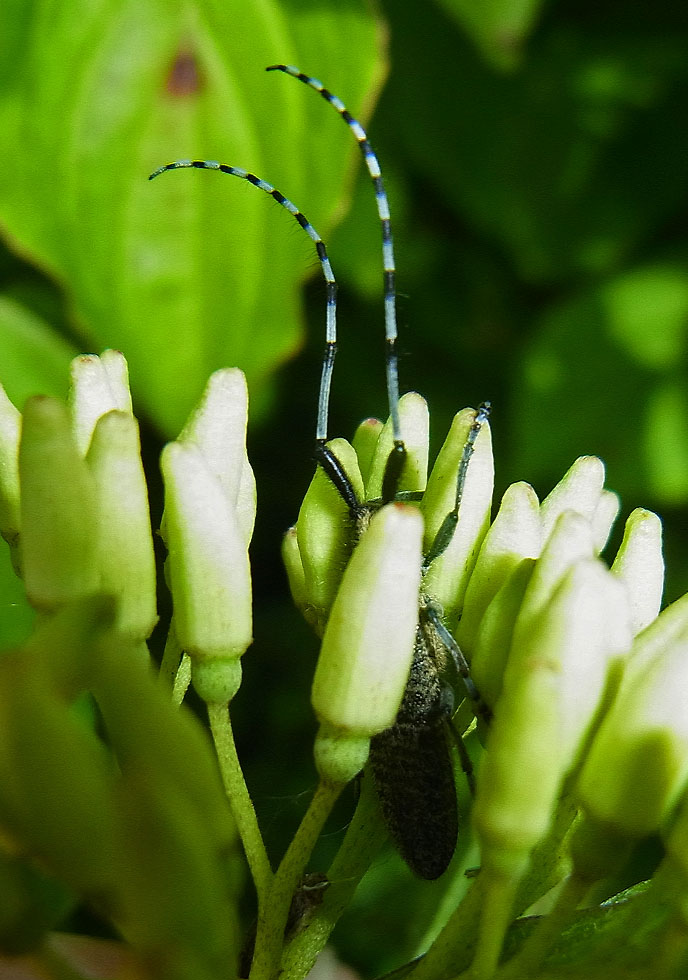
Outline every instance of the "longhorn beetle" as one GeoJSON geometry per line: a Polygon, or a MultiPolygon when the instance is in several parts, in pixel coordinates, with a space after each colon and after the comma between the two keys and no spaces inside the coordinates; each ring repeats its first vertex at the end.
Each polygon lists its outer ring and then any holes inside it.
{"type": "MultiPolygon", "coordinates": [[[[445,678],[448,666],[461,676],[476,713],[489,722],[489,710],[478,696],[461,650],[444,623],[440,606],[420,587],[419,618],[409,679],[394,726],[371,739],[370,766],[389,834],[412,872],[423,878],[434,879],[444,872],[455,850],[458,831],[457,801],[449,737],[453,737],[472,787],[472,770],[462,740],[451,724],[454,702],[453,688],[445,678]]],[[[213,161],[181,160],[162,166],[149,176],[151,180],[167,170],[186,168],[213,169],[238,177],[260,188],[289,211],[315,244],[327,287],[326,342],[319,389],[314,457],[349,509],[355,543],[364,531],[374,510],[396,499],[409,499],[409,494],[397,491],[407,455],[400,428],[394,252],[388,201],[378,162],[361,124],[349,113],[344,104],[317,80],[288,65],[273,65],[266,70],[278,70],[295,77],[319,93],[347,123],[359,145],[374,186],[382,232],[386,357],[386,380],[393,444],[385,467],[381,498],[373,501],[360,501],[341,463],[327,444],[330,389],[337,346],[336,321],[336,283],[323,240],[300,210],[275,187],[248,171],[213,161]]],[[[490,410],[486,403],[477,412],[466,441],[458,469],[454,506],[442,523],[423,561],[424,572],[447,549],[459,520],[462,495],[475,442],[490,410]]]]}

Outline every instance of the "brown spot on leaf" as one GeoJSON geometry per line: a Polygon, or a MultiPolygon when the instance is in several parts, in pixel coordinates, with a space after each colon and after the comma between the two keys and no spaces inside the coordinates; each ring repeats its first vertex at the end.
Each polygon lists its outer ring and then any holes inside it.
{"type": "Polygon", "coordinates": [[[195,54],[187,49],[182,49],[177,54],[167,77],[166,86],[167,93],[175,97],[189,96],[199,92],[203,84],[200,66],[195,54]]]}

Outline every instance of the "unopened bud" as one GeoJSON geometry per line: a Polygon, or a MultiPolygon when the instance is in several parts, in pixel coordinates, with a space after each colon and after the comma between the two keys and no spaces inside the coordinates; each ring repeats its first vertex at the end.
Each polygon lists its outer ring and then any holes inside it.
{"type": "MultiPolygon", "coordinates": [[[[432,562],[425,576],[425,587],[442,608],[449,623],[454,623],[462,609],[465,591],[484,537],[489,526],[494,477],[494,464],[489,423],[484,421],[476,438],[463,489],[456,528],[446,549],[432,562]]],[[[424,544],[426,551],[431,547],[439,530],[446,518],[455,508],[459,465],[472,428],[476,421],[476,411],[466,408],[455,416],[450,431],[433,467],[421,505],[425,523],[424,544]]]]}
{"type": "Polygon", "coordinates": [[[484,702],[494,708],[501,692],[504,671],[512,644],[514,628],[535,564],[535,559],[523,559],[514,570],[487,608],[481,620],[474,648],[471,652],[471,676],[484,702]]]}
{"type": "Polygon", "coordinates": [[[526,867],[530,851],[546,833],[564,778],[572,769],[605,694],[610,669],[631,643],[625,591],[601,562],[593,559],[577,562],[564,577],[552,597],[533,622],[530,631],[514,640],[479,777],[474,812],[475,825],[482,843],[483,865],[502,875],[519,876],[526,867]]]}
{"type": "Polygon", "coordinates": [[[626,523],[623,540],[612,566],[612,572],[624,582],[628,591],[631,608],[633,633],[638,634],[656,618],[660,610],[664,579],[664,561],[662,551],[662,525],[660,519],[652,512],[638,508],[632,512],[626,523]]]}
{"type": "Polygon", "coordinates": [[[592,558],[594,554],[590,522],[574,511],[565,511],[560,514],[554,527],[547,539],[530,581],[515,627],[514,636],[515,643],[521,643],[531,631],[533,622],[545,607],[567,572],[581,559],[592,558]]]}
{"type": "Polygon", "coordinates": [[[246,451],[246,439],[248,416],[248,391],[245,376],[239,368],[225,368],[214,372],[209,379],[201,399],[178,438],[179,442],[193,444],[201,451],[208,469],[219,481],[234,509],[247,546],[251,539],[255,520],[256,506],[255,480],[246,451]]]}
{"type": "Polygon", "coordinates": [[[485,537],[472,575],[469,581],[460,622],[456,632],[456,638],[461,648],[470,661],[476,644],[479,625],[487,607],[514,570],[524,558],[538,558],[542,547],[542,524],[537,496],[531,486],[525,483],[516,483],[509,487],[505,493],[498,513],[485,537]]]}
{"type": "Polygon", "coordinates": [[[617,494],[612,491],[603,489],[591,520],[594,550],[599,554],[604,548],[607,542],[612,528],[620,511],[621,503],[617,494]]]}
{"type": "Polygon", "coordinates": [[[77,446],[82,455],[86,455],[97,420],[108,412],[115,410],[131,414],[132,404],[129,386],[127,362],[121,352],[108,349],[99,356],[91,354],[78,356],[71,362],[70,369],[71,383],[68,401],[71,410],[73,429],[77,446]]]}
{"type": "Polygon", "coordinates": [[[541,504],[541,513],[545,541],[554,528],[560,515],[565,511],[574,511],[591,522],[599,504],[604,485],[605,473],[604,465],[599,458],[592,456],[582,456],[577,459],[559,482],[541,504]]]}
{"type": "Polygon", "coordinates": [[[54,610],[66,601],[97,593],[100,587],[97,549],[95,488],[92,475],[75,445],[66,406],[58,400],[42,396],[28,399],[24,412],[19,459],[21,491],[21,548],[24,580],[29,600],[37,609],[54,610]]]}
{"type": "Polygon", "coordinates": [[[641,837],[658,830],[671,811],[688,779],[688,715],[685,704],[685,693],[688,686],[688,629],[639,668],[632,656],[614,702],[595,737],[578,781],[577,794],[589,817],[604,825],[613,827],[624,836],[641,837]]]}
{"type": "Polygon", "coordinates": [[[166,492],[166,520],[169,555],[169,572],[174,603],[175,628],[181,646],[192,658],[228,660],[242,656],[252,641],[251,585],[250,568],[244,533],[238,524],[235,513],[219,481],[207,468],[200,450],[188,444],[170,443],[163,449],[161,463],[166,492]]]}
{"type": "MultiPolygon", "coordinates": [[[[429,448],[429,414],[426,401],[416,392],[408,392],[399,399],[399,414],[400,426],[406,452],[406,458],[397,489],[401,492],[418,492],[426,490],[429,448]]],[[[371,463],[365,494],[367,500],[375,500],[381,498],[383,480],[388,460],[393,448],[393,432],[391,418],[385,424],[380,434],[371,463]]]]}
{"type": "MultiPolygon", "coordinates": [[[[351,551],[353,530],[349,511],[346,504],[326,473],[318,467],[302,503],[297,523],[297,540],[303,568],[307,601],[321,636],[351,551]]],[[[363,500],[363,483],[355,453],[351,445],[344,439],[334,439],[327,444],[348,476],[359,500],[363,500]]]]}
{"type": "Polygon", "coordinates": [[[133,638],[146,639],[157,622],[155,563],[146,483],[141,460],[138,425],[132,414],[114,410],[101,417],[95,427],[86,459],[94,480],[96,499],[96,524],[92,531],[96,537],[102,591],[118,599],[118,627],[133,638]]]}
{"type": "Polygon", "coordinates": [[[378,512],[352,555],[330,614],[313,683],[312,703],[330,748],[335,741],[331,730],[337,730],[358,741],[388,728],[394,723],[408,678],[414,647],[418,613],[421,566],[422,519],[416,508],[402,504],[389,504],[378,512]]]}
{"type": "Polygon", "coordinates": [[[356,453],[361,474],[365,485],[368,484],[371,466],[380,435],[384,425],[379,419],[370,417],[359,424],[352,440],[352,445],[356,453]]]}

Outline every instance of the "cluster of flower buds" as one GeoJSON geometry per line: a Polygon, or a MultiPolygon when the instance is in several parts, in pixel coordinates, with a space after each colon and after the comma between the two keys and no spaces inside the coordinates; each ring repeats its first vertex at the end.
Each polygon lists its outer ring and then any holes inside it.
{"type": "Polygon", "coordinates": [[[30,602],[40,614],[53,614],[68,602],[99,594],[113,596],[117,602],[117,629],[136,640],[145,641],[157,621],[154,556],[146,485],[141,461],[138,426],[132,412],[126,361],[119,352],[108,350],[100,357],[85,355],[72,361],[69,405],[45,395],[28,399],[22,416],[0,388],[0,531],[11,547],[15,567],[23,579],[30,602]]]}
{"type": "MultiPolygon", "coordinates": [[[[322,469],[317,471],[305,497],[296,526],[284,537],[283,554],[294,600],[323,640],[312,692],[312,703],[321,726],[315,748],[316,763],[323,779],[340,782],[353,778],[366,762],[371,737],[394,724],[408,678],[418,621],[423,556],[455,502],[458,468],[476,412],[467,410],[458,414],[428,479],[429,424],[427,404],[414,392],[401,398],[399,409],[407,456],[396,501],[374,510],[380,498],[385,469],[393,444],[391,424],[367,419],[357,430],[352,445],[340,438],[327,444],[344,468],[364,512],[369,504],[373,517],[354,550],[354,517],[322,469]]],[[[493,484],[493,465],[489,427],[486,423],[478,434],[462,499],[462,523],[432,572],[433,595],[451,610],[458,608],[488,524],[493,484]]]]}
{"type": "MultiPolygon", "coordinates": [[[[118,631],[143,643],[157,622],[154,554],[147,491],[141,459],[138,426],[133,414],[126,361],[121,353],[109,349],[100,356],[84,355],[73,360],[68,404],[45,396],[30,398],[21,415],[0,387],[0,532],[8,543],[32,605],[42,614],[52,614],[71,601],[94,595],[112,596],[116,601],[118,631]]],[[[224,369],[212,375],[200,403],[177,440],[164,447],[161,462],[167,497],[162,532],[169,550],[167,571],[174,602],[174,631],[181,647],[192,659],[194,685],[205,700],[227,702],[237,690],[241,676],[239,660],[252,641],[251,583],[248,551],[256,510],[255,480],[246,455],[247,393],[245,378],[239,369],[224,369]]]]}
{"type": "MultiPolygon", "coordinates": [[[[534,847],[547,835],[563,790],[570,791],[582,815],[572,846],[575,865],[588,879],[610,873],[619,857],[618,837],[632,842],[647,834],[665,831],[670,842],[685,836],[685,818],[671,831],[671,819],[688,785],[688,601],[680,600],[659,615],[664,575],[660,521],[655,514],[638,508],[627,520],[622,543],[610,567],[599,558],[619,509],[618,498],[604,487],[604,465],[595,457],[580,457],[541,504],[531,486],[521,482],[508,487],[495,518],[490,524],[493,466],[488,424],[483,424],[469,462],[455,535],[448,547],[428,565],[426,559],[442,521],[454,506],[458,468],[475,412],[459,412],[427,482],[428,424],[426,405],[418,395],[406,395],[400,403],[402,428],[409,456],[396,503],[379,508],[356,547],[352,515],[324,472],[319,469],[306,495],[297,522],[284,539],[283,554],[294,600],[323,640],[311,698],[322,727],[315,753],[322,773],[351,774],[365,761],[369,736],[393,724],[405,686],[415,637],[419,591],[437,603],[469,664],[476,687],[493,712],[478,776],[473,822],[481,847],[481,877],[515,885],[527,870],[534,847]],[[606,865],[599,854],[608,842],[610,855],[606,865]]],[[[361,504],[380,498],[384,466],[392,444],[390,427],[371,419],[360,425],[352,444],[337,438],[328,444],[342,465],[361,504]]]]}

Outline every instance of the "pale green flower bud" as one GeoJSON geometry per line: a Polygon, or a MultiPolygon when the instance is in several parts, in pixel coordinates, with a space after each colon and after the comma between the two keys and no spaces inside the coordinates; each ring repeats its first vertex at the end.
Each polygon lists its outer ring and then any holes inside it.
{"type": "MultiPolygon", "coordinates": [[[[408,678],[413,653],[418,616],[423,522],[417,508],[395,502],[384,507],[375,514],[368,529],[352,555],[330,614],[313,683],[312,703],[321,725],[321,743],[326,743],[326,751],[316,744],[316,759],[330,768],[320,774],[331,781],[340,781],[348,766],[359,765],[362,754],[360,741],[388,728],[394,723],[408,678]],[[349,738],[353,740],[353,761],[341,764],[330,749],[349,738]]],[[[340,749],[348,759],[349,748],[340,749]]],[[[353,778],[356,769],[346,778],[353,778]]]]}
{"type": "MultiPolygon", "coordinates": [[[[401,431],[407,455],[397,489],[401,492],[418,492],[426,490],[429,448],[429,414],[426,401],[417,393],[411,392],[403,395],[399,401],[399,414],[401,431]]],[[[380,434],[371,463],[365,494],[366,500],[376,500],[382,496],[382,486],[386,465],[393,448],[393,432],[390,418],[385,424],[380,434]]]]}
{"type": "Polygon", "coordinates": [[[509,487],[503,496],[500,509],[484,539],[475,567],[468,584],[461,619],[456,631],[456,638],[464,654],[471,660],[476,645],[479,626],[487,607],[514,570],[524,558],[538,558],[542,547],[542,525],[538,498],[531,486],[525,483],[516,483],[509,487]]]}
{"type": "Polygon", "coordinates": [[[655,659],[662,655],[662,651],[679,641],[683,634],[688,631],[688,593],[672,603],[635,638],[625,673],[624,683],[629,682],[631,675],[640,676],[655,659]]]}
{"type": "Polygon", "coordinates": [[[96,497],[93,476],[75,444],[66,407],[58,400],[42,396],[29,399],[25,406],[19,455],[21,535],[20,541],[23,575],[28,598],[37,609],[51,611],[68,601],[98,592],[100,587],[97,545],[96,497]]]}
{"type": "Polygon", "coordinates": [[[96,502],[96,525],[91,529],[96,538],[102,591],[118,599],[117,625],[121,631],[136,639],[147,639],[157,621],[155,563],[146,484],[141,460],[138,425],[132,414],[121,411],[111,411],[101,417],[95,427],[86,460],[94,479],[96,502]]]}
{"type": "Polygon", "coordinates": [[[514,643],[520,643],[525,636],[530,633],[534,621],[545,607],[565,575],[579,560],[593,557],[594,551],[590,522],[574,511],[564,511],[559,515],[556,523],[547,539],[530,581],[514,630],[514,643]]]}
{"type": "Polygon", "coordinates": [[[595,552],[600,553],[604,548],[607,542],[612,528],[620,511],[621,503],[617,494],[608,490],[603,490],[591,520],[595,552]]]}
{"type": "Polygon", "coordinates": [[[664,579],[664,561],[662,551],[662,525],[658,516],[646,510],[639,508],[632,512],[626,523],[623,540],[611,569],[626,585],[630,599],[633,633],[638,634],[656,618],[660,611],[664,579]]]}
{"type": "Polygon", "coordinates": [[[246,451],[246,436],[248,417],[248,392],[245,376],[239,368],[225,368],[215,372],[209,379],[201,399],[178,438],[178,442],[194,444],[199,448],[211,473],[217,477],[233,508],[248,547],[253,531],[256,509],[256,495],[255,480],[246,451]]]}
{"type": "Polygon", "coordinates": [[[357,428],[352,441],[352,445],[356,453],[361,474],[365,485],[368,484],[371,466],[380,435],[384,425],[379,419],[370,417],[361,422],[357,428]]]}
{"type": "MultiPolygon", "coordinates": [[[[652,659],[639,664],[633,653],[615,700],[596,735],[578,781],[577,795],[590,818],[628,837],[641,837],[657,831],[670,814],[688,780],[688,713],[686,709],[686,691],[688,687],[688,628],[657,651],[652,659]]],[[[655,644],[663,626],[661,615],[651,629],[656,629],[655,644]]],[[[674,623],[668,622],[668,633],[673,632],[674,623]]]]}
{"type": "Polygon", "coordinates": [[[109,349],[104,351],[101,355],[81,355],[72,361],[70,367],[71,382],[68,401],[71,411],[76,444],[82,456],[88,449],[95,426],[99,418],[110,411],[117,410],[128,414],[132,414],[132,404],[128,378],[128,368],[126,360],[121,352],[109,349]]]}
{"type": "Polygon", "coordinates": [[[235,511],[217,477],[206,467],[204,454],[191,444],[171,443],[163,449],[161,464],[166,493],[166,516],[169,574],[174,604],[175,628],[181,646],[192,658],[228,661],[242,656],[252,641],[251,582],[249,562],[244,530],[239,525],[235,511]]]}
{"type": "Polygon", "coordinates": [[[605,695],[611,667],[626,653],[631,641],[626,591],[599,560],[580,560],[567,571],[553,595],[532,623],[529,631],[514,640],[479,777],[473,815],[482,846],[482,866],[499,875],[519,877],[527,865],[529,853],[546,832],[565,776],[572,770],[605,695]]]}
{"type": "MultiPolygon", "coordinates": [[[[281,555],[286,572],[293,601],[297,608],[308,621],[311,610],[309,606],[305,580],[305,576],[297,539],[297,528],[293,526],[287,530],[283,537],[281,551],[281,555]]],[[[315,627],[316,623],[310,623],[315,627]]]]}
{"type": "Polygon", "coordinates": [[[12,546],[16,541],[19,531],[19,485],[18,456],[21,427],[21,414],[6,395],[4,388],[0,384],[0,535],[12,546]]]}
{"type": "Polygon", "coordinates": [[[520,562],[488,606],[480,623],[474,648],[471,654],[471,673],[473,680],[485,703],[494,707],[501,693],[504,671],[512,644],[514,628],[525,594],[536,564],[535,559],[527,558],[520,562]]]}
{"type": "MultiPolygon", "coordinates": [[[[447,549],[433,561],[425,576],[425,589],[442,607],[449,623],[457,619],[462,607],[465,591],[483,539],[489,526],[494,477],[494,465],[489,424],[485,421],[476,439],[463,492],[458,523],[447,549]]],[[[459,465],[476,414],[473,409],[464,409],[455,416],[450,431],[433,467],[421,505],[425,523],[424,548],[429,549],[446,516],[454,509],[459,465]]]]}
{"type": "Polygon", "coordinates": [[[565,511],[574,511],[592,522],[594,515],[599,504],[604,485],[605,473],[604,464],[598,457],[584,456],[578,458],[559,482],[541,504],[541,511],[544,538],[546,541],[554,528],[559,517],[565,511]]]}
{"type": "MultiPolygon", "coordinates": [[[[318,467],[302,503],[297,523],[297,541],[303,567],[307,602],[310,612],[306,619],[316,624],[316,630],[321,636],[352,548],[353,529],[347,506],[325,472],[318,467]]],[[[341,464],[351,481],[358,498],[363,501],[363,483],[355,452],[345,439],[334,439],[327,444],[341,464]]]]}

